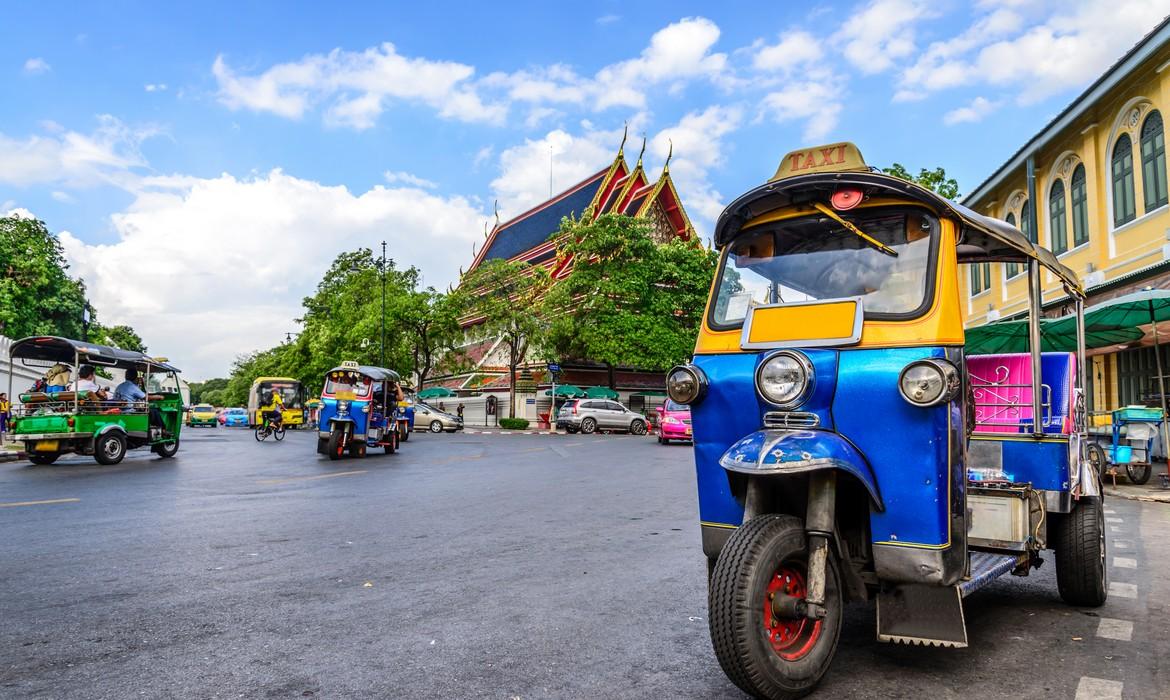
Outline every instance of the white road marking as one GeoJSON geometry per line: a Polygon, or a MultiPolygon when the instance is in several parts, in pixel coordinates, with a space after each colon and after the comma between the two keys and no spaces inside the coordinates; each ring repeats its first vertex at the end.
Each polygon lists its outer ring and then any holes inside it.
{"type": "Polygon", "coordinates": [[[0,503],[0,508],[29,506],[71,503],[79,502],[80,498],[64,498],[62,499],[56,499],[33,501],[31,501],[0,503]]]}
{"type": "Polygon", "coordinates": [[[1121,682],[1088,677],[1081,677],[1076,690],[1075,700],[1121,700],[1123,686],[1121,682]]]}
{"type": "Polygon", "coordinates": [[[1136,599],[1137,595],[1137,587],[1133,584],[1111,581],[1109,584],[1108,595],[1121,598],[1136,599]]]}
{"type": "Polygon", "coordinates": [[[1098,637],[1123,641],[1131,641],[1133,630],[1133,622],[1129,621],[1101,617],[1097,633],[1098,637]]]}
{"type": "Polygon", "coordinates": [[[1122,518],[1114,517],[1109,517],[1105,518],[1106,522],[1115,523],[1120,523],[1124,522],[1122,518]]]}
{"type": "Polygon", "coordinates": [[[1114,540],[1112,544],[1115,547],[1121,549],[1132,549],[1132,542],[1128,540],[1114,540]]]}
{"type": "Polygon", "coordinates": [[[259,484],[271,485],[324,479],[345,476],[363,474],[367,473],[367,470],[354,470],[352,471],[338,472],[312,476],[295,477],[272,479],[260,480],[255,483],[259,484]]]}
{"type": "Polygon", "coordinates": [[[1104,509],[1104,513],[1108,515],[1112,515],[1117,513],[1115,511],[1111,509],[1104,509]]]}
{"type": "Polygon", "coordinates": [[[1123,531],[1123,528],[1116,526],[1110,526],[1110,531],[1114,533],[1119,533],[1123,531]]]}
{"type": "Polygon", "coordinates": [[[1137,564],[1136,559],[1125,557],[1113,557],[1113,566],[1117,568],[1137,569],[1137,564]]]}

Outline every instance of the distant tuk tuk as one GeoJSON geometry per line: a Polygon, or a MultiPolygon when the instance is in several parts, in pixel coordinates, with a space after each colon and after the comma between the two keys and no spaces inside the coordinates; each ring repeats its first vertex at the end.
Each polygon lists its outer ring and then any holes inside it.
{"type": "Polygon", "coordinates": [[[969,210],[915,184],[870,170],[853,144],[840,143],[788,153],[773,179],[734,200],[719,217],[713,234],[720,262],[692,361],[668,372],[668,395],[691,408],[703,549],[709,564],[709,635],[724,673],[741,689],[757,698],[797,698],[811,691],[828,669],[836,650],[846,601],[875,600],[879,641],[952,647],[968,646],[962,599],[1006,573],[1025,576],[1053,550],[1059,594],[1072,606],[1101,606],[1107,597],[1106,544],[1099,473],[1086,460],[1084,293],[1076,274],[1012,226],[969,210]],[[991,262],[1022,266],[1030,293],[1028,353],[975,356],[965,350],[958,265],[991,262]],[[1076,311],[1076,352],[1041,352],[1041,275],[1058,280],[1076,311]]]}
{"type": "Polygon", "coordinates": [[[93,456],[100,465],[115,465],[122,461],[128,449],[148,447],[161,458],[172,458],[178,450],[182,422],[183,402],[178,376],[179,370],[160,358],[151,358],[142,353],[54,336],[26,337],[11,344],[9,360],[9,396],[14,397],[11,430],[4,438],[23,444],[29,460],[38,465],[52,464],[62,455],[73,453],[93,456]],[[104,383],[103,391],[73,390],[67,382],[51,385],[41,381],[31,390],[16,395],[12,390],[13,365],[19,360],[24,366],[42,369],[47,374],[77,377],[80,366],[89,365],[106,377],[98,376],[99,386],[104,383]],[[112,391],[128,370],[136,373],[143,383],[144,400],[126,401],[115,399],[112,391]]]}
{"type": "Polygon", "coordinates": [[[382,447],[386,454],[395,453],[399,444],[399,432],[397,428],[400,376],[392,370],[348,361],[326,373],[318,421],[318,453],[327,455],[332,461],[347,456],[364,458],[368,447],[382,447]]]}

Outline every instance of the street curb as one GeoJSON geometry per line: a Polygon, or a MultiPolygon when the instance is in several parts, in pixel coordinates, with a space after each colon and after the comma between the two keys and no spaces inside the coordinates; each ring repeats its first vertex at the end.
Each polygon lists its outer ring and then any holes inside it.
{"type": "Polygon", "coordinates": [[[1117,489],[1105,487],[1105,495],[1127,500],[1156,503],[1170,504],[1170,490],[1149,495],[1138,493],[1125,492],[1117,489]]]}

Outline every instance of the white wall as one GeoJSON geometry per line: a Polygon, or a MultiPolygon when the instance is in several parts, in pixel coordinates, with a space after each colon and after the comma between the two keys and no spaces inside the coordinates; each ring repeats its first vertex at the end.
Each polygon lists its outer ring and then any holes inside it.
{"type": "Polygon", "coordinates": [[[27,390],[43,373],[43,369],[31,368],[23,365],[19,359],[11,369],[11,392],[9,385],[10,374],[9,359],[9,350],[14,341],[0,334],[0,392],[9,393],[9,398],[14,404],[19,403],[19,395],[27,390]]]}

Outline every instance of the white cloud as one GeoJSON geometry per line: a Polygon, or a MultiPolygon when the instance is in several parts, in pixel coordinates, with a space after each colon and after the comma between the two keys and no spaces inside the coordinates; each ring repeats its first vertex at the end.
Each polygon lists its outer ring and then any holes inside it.
{"type": "Polygon", "coordinates": [[[977,96],[968,105],[949,111],[944,115],[943,120],[948,126],[963,123],[974,123],[980,121],[999,107],[999,103],[990,101],[981,96],[977,96]]]}
{"type": "Polygon", "coordinates": [[[574,136],[561,129],[552,130],[540,139],[526,139],[524,143],[504,150],[499,157],[500,175],[491,182],[491,187],[499,202],[501,219],[506,220],[548,199],[550,192],[550,172],[552,176],[552,192],[560,192],[609,164],[615,156],[622,132],[599,132],[587,128],[582,135],[574,136]]]}
{"type": "Polygon", "coordinates": [[[58,184],[70,187],[89,187],[105,184],[128,188],[136,181],[135,171],[147,165],[139,149],[141,142],[159,133],[154,127],[133,128],[108,114],[98,117],[98,127],[90,134],[54,129],[46,136],[34,135],[22,140],[0,134],[0,182],[20,186],[43,184],[58,184]]]}
{"type": "Polygon", "coordinates": [[[500,123],[506,111],[503,106],[483,103],[470,83],[475,68],[460,63],[402,56],[390,42],[361,52],[334,50],[327,54],[314,54],[293,62],[278,64],[255,76],[240,75],[228,65],[222,55],[216,58],[211,70],[219,84],[219,100],[231,109],[247,109],[299,120],[312,105],[327,104],[327,123],[361,129],[370,128],[390,101],[427,104],[443,117],[470,122],[500,123]]]}
{"type": "Polygon", "coordinates": [[[833,44],[844,44],[843,53],[845,58],[864,74],[873,74],[890,69],[895,62],[912,54],[915,49],[915,27],[918,23],[935,15],[932,5],[924,0],[870,0],[865,7],[851,15],[844,23],[834,39],[833,44]]]}
{"type": "Polygon", "coordinates": [[[24,73],[31,75],[38,75],[51,71],[51,67],[43,58],[37,57],[26,59],[23,67],[24,73]]]}
{"type": "Polygon", "coordinates": [[[824,53],[819,39],[808,32],[797,30],[781,33],[781,39],[777,44],[761,46],[752,58],[753,66],[759,70],[787,72],[808,63],[820,60],[824,53]]]}
{"type": "Polygon", "coordinates": [[[803,140],[809,141],[822,139],[836,128],[843,106],[841,88],[827,79],[787,83],[782,89],[770,93],[763,98],[760,108],[761,116],[769,118],[779,123],[804,120],[803,140]]]}
{"type": "Polygon", "coordinates": [[[426,189],[435,189],[438,185],[434,182],[414,175],[404,171],[385,171],[383,175],[388,184],[399,184],[426,189]]]}
{"type": "Polygon", "coordinates": [[[57,190],[51,192],[51,198],[58,202],[65,204],[70,204],[75,202],[74,198],[66,192],[57,190]]]}
{"type": "Polygon", "coordinates": [[[7,210],[4,216],[11,218],[16,218],[35,219],[36,217],[31,211],[25,208],[17,207],[13,207],[11,202],[5,202],[4,206],[0,207],[0,210],[7,210]]]}
{"type": "Polygon", "coordinates": [[[168,88],[167,84],[163,83],[152,83],[143,85],[146,92],[157,92],[166,91],[168,88]]]}
{"type": "Polygon", "coordinates": [[[595,23],[602,26],[608,25],[616,22],[621,19],[621,15],[611,14],[607,14],[596,18],[595,23]]]}
{"type": "Polygon", "coordinates": [[[109,244],[88,244],[66,231],[60,235],[73,274],[84,277],[105,322],[133,324],[155,351],[168,355],[194,379],[225,375],[228,362],[237,354],[273,345],[295,327],[302,297],[309,293],[338,252],[389,241],[389,253],[401,267],[416,265],[424,274],[426,284],[442,288],[455,279],[457,269],[470,259],[473,242],[482,242],[480,231],[485,214],[464,197],[440,197],[413,187],[375,187],[361,194],[275,171],[245,180],[226,175],[208,179],[186,176],[154,177],[128,209],[110,218],[119,240],[109,244]]]}
{"type": "Polygon", "coordinates": [[[718,82],[728,70],[727,54],[710,52],[720,35],[719,27],[708,19],[698,17],[683,19],[660,30],[652,36],[649,46],[642,51],[639,57],[605,67],[594,78],[601,93],[597,97],[597,110],[613,106],[626,106],[640,109],[645,106],[645,96],[636,86],[647,84],[675,83],[682,80],[704,78],[718,82]]]}
{"type": "Polygon", "coordinates": [[[739,128],[743,120],[743,109],[737,106],[723,106],[713,105],[704,110],[688,113],[675,125],[662,129],[652,139],[649,151],[662,161],[674,147],[669,169],[692,219],[699,219],[701,224],[712,224],[724,206],[726,200],[714,187],[710,180],[710,172],[725,163],[725,137],[739,128]]]}
{"type": "Polygon", "coordinates": [[[1014,88],[1019,102],[1035,102],[1062,91],[1080,87],[1100,74],[1164,17],[1169,9],[1165,3],[1146,0],[1088,0],[1080,3],[1048,6],[1011,2],[984,2],[980,6],[984,13],[973,25],[951,39],[934,43],[900,76],[900,91],[914,94],[981,85],[1014,88]]]}

